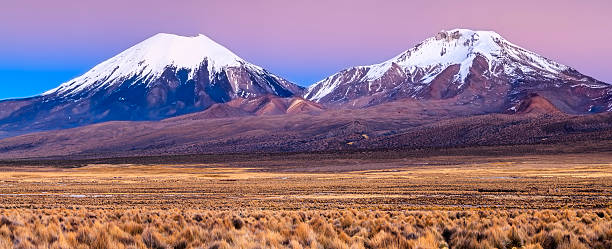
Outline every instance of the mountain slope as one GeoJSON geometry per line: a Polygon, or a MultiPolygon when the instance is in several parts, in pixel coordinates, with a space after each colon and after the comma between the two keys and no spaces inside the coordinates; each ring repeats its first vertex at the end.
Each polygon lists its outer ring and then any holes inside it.
{"type": "Polygon", "coordinates": [[[446,99],[455,98],[458,105],[468,102],[481,103],[483,109],[490,112],[504,112],[533,92],[544,96],[566,113],[593,113],[612,110],[612,86],[581,74],[573,69],[550,60],[513,44],[494,32],[488,31],[475,31],[464,29],[456,29],[449,31],[443,31],[417,45],[413,48],[389,60],[379,64],[349,68],[331,76],[309,87],[305,95],[307,99],[328,105],[358,107],[369,106],[404,98],[419,99],[446,99]]]}
{"type": "Polygon", "coordinates": [[[186,37],[169,34],[158,34],[101,63],[82,75],[36,97],[18,100],[0,101],[0,131],[26,131],[65,128],[113,120],[159,120],[165,118],[204,110],[217,103],[224,103],[235,99],[271,95],[282,97],[301,96],[302,88],[242,59],[227,49],[203,35],[192,37],[186,37]]]}
{"type": "MultiPolygon", "coordinates": [[[[451,113],[438,115],[437,111],[446,112],[443,108],[438,110],[414,100],[408,100],[384,104],[365,109],[341,110],[330,110],[317,115],[300,114],[296,115],[268,115],[221,118],[199,118],[194,114],[153,122],[109,122],[64,130],[35,133],[0,140],[0,159],[46,157],[115,157],[124,156],[233,153],[298,152],[389,149],[422,152],[434,149],[461,147],[533,145],[539,144],[548,151],[568,151],[577,152],[610,151],[612,143],[612,112],[592,115],[539,114],[532,112],[524,115],[490,114],[474,116],[451,113]],[[407,106],[412,109],[405,112],[407,106]]],[[[498,148],[504,152],[518,147],[498,148]]]]}
{"type": "Polygon", "coordinates": [[[244,99],[238,98],[226,103],[215,104],[204,111],[175,117],[163,120],[167,122],[187,121],[218,118],[231,118],[253,116],[273,115],[294,114],[317,114],[325,111],[324,107],[319,104],[306,100],[300,97],[295,97],[283,98],[273,95],[264,95],[266,96],[255,97],[244,99]]]}

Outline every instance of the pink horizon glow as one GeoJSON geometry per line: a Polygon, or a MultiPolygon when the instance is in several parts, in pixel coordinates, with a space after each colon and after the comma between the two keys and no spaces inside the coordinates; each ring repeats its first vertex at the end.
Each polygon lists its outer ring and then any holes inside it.
{"type": "Polygon", "coordinates": [[[53,1],[19,0],[3,2],[0,12],[0,55],[0,67],[42,68],[47,69],[88,68],[156,33],[163,32],[184,35],[204,34],[233,50],[238,55],[302,85],[308,85],[346,67],[378,63],[394,56],[442,30],[461,28],[496,31],[511,42],[606,82],[612,83],[612,72],[609,61],[612,56],[612,0],[579,1],[553,0],[531,1],[491,1],[479,0],[467,1],[333,0],[290,1],[284,0],[133,1],[117,0],[93,1],[59,0],[53,1]]]}

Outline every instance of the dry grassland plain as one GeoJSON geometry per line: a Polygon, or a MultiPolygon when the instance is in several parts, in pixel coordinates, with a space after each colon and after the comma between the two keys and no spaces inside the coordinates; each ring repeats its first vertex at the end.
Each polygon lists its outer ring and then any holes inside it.
{"type": "Polygon", "coordinates": [[[207,163],[173,163],[108,164],[94,163],[69,167],[8,164],[0,167],[0,249],[9,248],[515,248],[612,248],[612,163],[610,154],[579,154],[575,155],[516,156],[490,158],[480,157],[432,157],[425,159],[386,159],[374,160],[354,159],[290,160],[268,159],[207,163]]]}

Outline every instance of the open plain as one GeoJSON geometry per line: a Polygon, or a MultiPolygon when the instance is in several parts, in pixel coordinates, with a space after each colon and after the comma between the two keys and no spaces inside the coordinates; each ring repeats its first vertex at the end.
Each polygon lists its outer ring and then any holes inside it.
{"type": "Polygon", "coordinates": [[[0,208],[54,208],[70,206],[104,208],[174,208],[178,206],[188,208],[223,210],[246,209],[272,209],[293,210],[314,209],[375,208],[381,210],[405,210],[429,208],[453,209],[478,208],[607,208],[612,205],[612,156],[606,153],[526,156],[487,157],[473,156],[432,156],[424,158],[384,158],[389,152],[363,157],[354,156],[357,152],[333,157],[306,154],[270,155],[253,158],[237,156],[197,163],[193,160],[174,164],[162,161],[156,162],[143,159],[142,163],[130,164],[123,162],[66,162],[61,166],[46,165],[40,162],[36,165],[7,165],[0,168],[0,208]]]}
{"type": "Polygon", "coordinates": [[[390,152],[354,153],[340,155],[320,154],[219,155],[219,156],[66,161],[24,161],[2,162],[0,177],[0,248],[442,248],[612,248],[612,161],[609,153],[547,155],[485,156],[459,156],[437,155],[418,157],[396,156],[390,152]]]}

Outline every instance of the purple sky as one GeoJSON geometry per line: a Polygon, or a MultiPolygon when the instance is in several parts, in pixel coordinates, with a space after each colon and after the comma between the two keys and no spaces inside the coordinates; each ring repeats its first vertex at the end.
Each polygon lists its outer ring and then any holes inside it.
{"type": "Polygon", "coordinates": [[[443,29],[464,28],[496,31],[512,42],[606,82],[612,82],[612,72],[609,61],[612,55],[612,0],[572,1],[561,0],[499,1],[482,0],[472,1],[441,0],[419,1],[395,0],[226,0],[184,1],[130,0],[53,0],[20,0],[3,2],[0,6],[0,98],[27,96],[42,92],[86,71],[94,65],[159,32],[174,33],[184,35],[205,34],[229,48],[244,58],[290,80],[306,86],[348,66],[373,64],[389,59],[443,29]]]}

